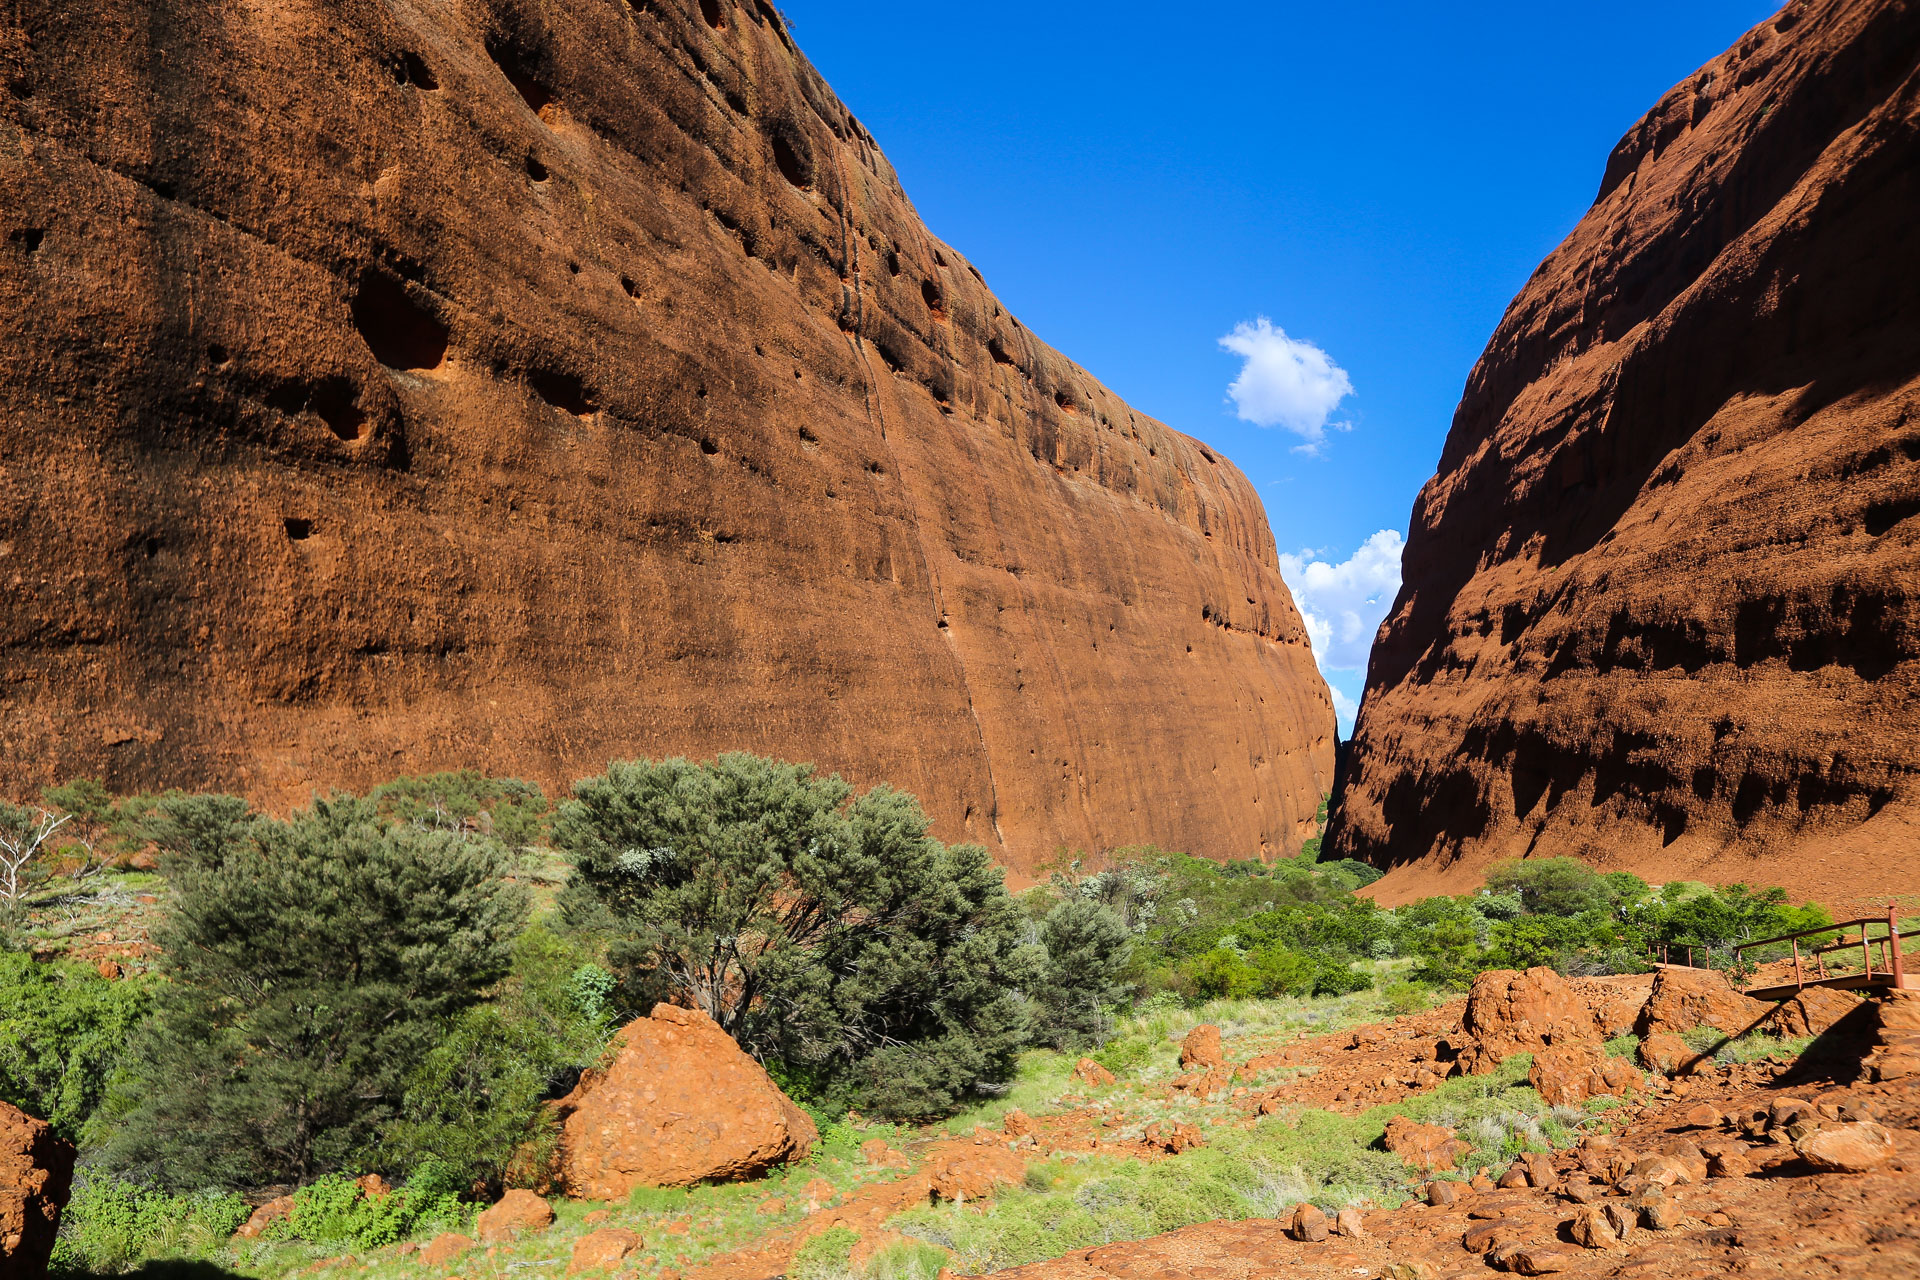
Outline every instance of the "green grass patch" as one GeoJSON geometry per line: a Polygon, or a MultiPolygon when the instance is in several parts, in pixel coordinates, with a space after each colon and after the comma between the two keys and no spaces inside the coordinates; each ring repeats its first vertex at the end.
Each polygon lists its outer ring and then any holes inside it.
{"type": "Polygon", "coordinates": [[[1464,1175],[1509,1161],[1521,1151],[1568,1145],[1594,1119],[1586,1109],[1548,1107],[1524,1081],[1532,1059],[1520,1054],[1488,1076],[1456,1078],[1427,1094],[1350,1117],[1312,1108],[1268,1117],[1250,1130],[1222,1124],[1206,1129],[1207,1147],[1153,1163],[1106,1156],[1042,1162],[1032,1167],[1025,1183],[984,1206],[933,1206],[897,1216],[889,1225],[902,1233],[954,1252],[954,1270],[976,1274],[1051,1258],[1076,1249],[1147,1237],[1204,1221],[1282,1216],[1303,1201],[1331,1211],[1365,1200],[1392,1207],[1407,1197],[1418,1177],[1378,1145],[1388,1120],[1397,1113],[1454,1127],[1474,1145],[1464,1175]]]}
{"type": "Polygon", "coordinates": [[[1707,1026],[1700,1026],[1681,1033],[1680,1038],[1693,1052],[1711,1055],[1719,1063],[1749,1063],[1777,1055],[1796,1058],[1813,1040],[1809,1037],[1788,1038],[1757,1031],[1734,1036],[1707,1026]]]}

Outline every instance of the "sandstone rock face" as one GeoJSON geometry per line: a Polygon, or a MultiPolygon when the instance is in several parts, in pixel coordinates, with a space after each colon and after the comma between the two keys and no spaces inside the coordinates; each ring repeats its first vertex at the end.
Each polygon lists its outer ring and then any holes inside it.
{"type": "Polygon", "coordinates": [[[581,1237],[574,1243],[566,1274],[572,1275],[585,1271],[605,1271],[614,1269],[631,1253],[643,1244],[642,1238],[631,1230],[615,1227],[603,1227],[581,1237]]]}
{"type": "Polygon", "coordinates": [[[553,1223],[555,1216],[550,1204],[537,1194],[525,1189],[513,1189],[507,1191],[500,1200],[476,1216],[476,1231],[481,1244],[494,1244],[508,1242],[521,1235],[544,1231],[553,1223]]]}
{"type": "Polygon", "coordinates": [[[466,1235],[455,1233],[442,1233],[427,1244],[419,1254],[420,1263],[423,1268],[436,1269],[448,1266],[456,1259],[476,1246],[476,1241],[466,1235]]]}
{"type": "Polygon", "coordinates": [[[1532,1052],[1548,1046],[1595,1042],[1598,1038],[1595,1016],[1585,1001],[1553,969],[1542,966],[1523,971],[1486,970],[1474,977],[1463,1016],[1463,1028],[1473,1041],[1460,1058],[1470,1072],[1479,1074],[1491,1071],[1504,1057],[1517,1052],[1532,1052]]]}
{"type": "Polygon", "coordinates": [[[1591,211],[1516,297],[1469,379],[1436,473],[1416,499],[1403,565],[1404,587],[1378,638],[1328,849],[1394,870],[1374,890],[1383,901],[1474,887],[1494,858],[1567,854],[1650,877],[1770,883],[1831,903],[1920,886],[1920,862],[1901,856],[1920,817],[1920,595],[1920,218],[1919,9],[1903,0],[1800,0],[1755,29],[1664,97],[1614,149],[1591,211]]]}
{"type": "Polygon", "coordinates": [[[930,1195],[936,1199],[963,1203],[987,1200],[999,1187],[1017,1185],[1025,1175],[1026,1165],[1024,1158],[1002,1146],[996,1144],[984,1146],[952,1146],[930,1157],[923,1172],[928,1181],[930,1195]]]}
{"type": "Polygon", "coordinates": [[[1641,1063],[1649,1070],[1671,1075],[1680,1073],[1687,1065],[1701,1056],[1688,1046],[1679,1036],[1668,1033],[1655,1033],[1646,1037],[1637,1050],[1641,1063]]]}
{"type": "Polygon", "coordinates": [[[1857,1009],[1861,1001],[1856,995],[1835,989],[1812,987],[1781,1003],[1767,1023],[1769,1029],[1782,1036],[1795,1037],[1820,1035],[1857,1009]]]}
{"type": "Polygon", "coordinates": [[[1717,971],[1672,968],[1660,970],[1634,1030],[1644,1038],[1667,1034],[1676,1035],[1705,1025],[1730,1034],[1745,1032],[1777,1012],[1777,1006],[1749,997],[1734,990],[1724,975],[1717,971]]]}
{"type": "Polygon", "coordinates": [[[248,1239],[258,1238],[270,1227],[276,1223],[289,1219],[294,1209],[294,1198],[290,1195],[275,1198],[255,1208],[246,1220],[235,1233],[239,1238],[248,1239]]]}
{"type": "Polygon", "coordinates": [[[1623,1059],[1607,1055],[1594,1045],[1582,1043],[1548,1048],[1536,1052],[1529,1074],[1529,1082],[1546,1102],[1555,1105],[1573,1105],[1599,1095],[1619,1096],[1641,1083],[1641,1074],[1623,1059]]]}
{"type": "Polygon", "coordinates": [[[49,1125],[6,1103],[0,1101],[0,1277],[36,1280],[45,1274],[59,1224],[59,1216],[70,1195],[75,1156],[73,1145],[58,1137],[49,1125]]]}
{"type": "Polygon", "coordinates": [[[1201,1024],[1192,1028],[1183,1039],[1179,1063],[1184,1068],[1213,1068],[1225,1066],[1225,1060],[1220,1031],[1217,1025],[1201,1024]]]}
{"type": "Polygon", "coordinates": [[[946,840],[976,839],[1017,869],[1056,851],[1149,841],[1212,856],[1293,853],[1332,783],[1334,717],[1254,490],[1231,463],[1122,402],[1011,317],[962,255],[927,232],[872,138],[833,95],[762,0],[460,0],[434,5],[308,0],[239,8],[177,0],[27,1],[0,20],[3,270],[0,274],[0,563],[12,602],[0,624],[1,674],[16,700],[0,728],[16,791],[89,774],[120,788],[222,786],[283,807],[326,787],[466,764],[561,786],[616,757],[756,750],[917,792],[946,840]]]}
{"type": "Polygon", "coordinates": [[[1876,1123],[1861,1122],[1819,1129],[1801,1138],[1794,1144],[1796,1152],[1814,1168],[1826,1171],[1852,1173],[1866,1172],[1891,1160],[1896,1152],[1890,1132],[1876,1123]]]}
{"type": "Polygon", "coordinates": [[[780,1162],[805,1157],[818,1135],[812,1120],[781,1092],[768,1075],[706,1014],[663,1004],[619,1030],[616,1055],[605,1072],[588,1072],[560,1106],[563,1119],[560,1147],[561,1178],[570,1194],[590,1200],[625,1197],[636,1185],[677,1186],[749,1176],[780,1162]]]}
{"type": "Polygon", "coordinates": [[[1863,1062],[1874,1081],[1891,1081],[1907,1079],[1920,1074],[1920,990],[1893,990],[1875,1002],[1872,1042],[1863,1062]]]}
{"type": "Polygon", "coordinates": [[[1075,1079],[1090,1087],[1097,1088],[1112,1087],[1115,1083],[1115,1078],[1112,1072],[1099,1063],[1089,1058],[1082,1058],[1077,1062],[1072,1074],[1075,1079]]]}
{"type": "Polygon", "coordinates": [[[1457,1139],[1455,1130],[1444,1126],[1420,1123],[1398,1114],[1387,1121],[1382,1143],[1386,1150],[1400,1156],[1409,1169],[1437,1172],[1455,1170],[1457,1157],[1471,1150],[1471,1144],[1457,1139]]]}

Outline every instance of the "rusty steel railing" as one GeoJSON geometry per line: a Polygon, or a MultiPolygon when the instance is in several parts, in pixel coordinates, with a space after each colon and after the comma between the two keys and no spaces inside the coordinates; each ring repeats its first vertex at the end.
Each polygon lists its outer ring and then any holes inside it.
{"type": "Polygon", "coordinates": [[[1856,918],[1781,936],[1742,943],[1733,948],[1736,958],[1744,951],[1790,942],[1795,980],[1791,986],[1777,985],[1761,989],[1748,989],[1749,996],[1788,994],[1813,986],[1852,987],[1875,986],[1906,987],[1905,966],[1896,907],[1890,903],[1884,916],[1856,918]],[[1857,945],[1861,951],[1863,971],[1857,974],[1828,975],[1823,956],[1851,949],[1857,945]],[[1813,961],[1819,976],[1808,978],[1798,940],[1837,932],[1842,936],[1827,945],[1808,949],[1805,956],[1813,961]],[[1880,950],[1881,968],[1877,978],[1874,967],[1874,949],[1880,950]],[[1870,936],[1869,928],[1878,925],[1886,931],[1878,938],[1870,936]],[[1847,937],[1845,930],[1858,926],[1860,930],[1858,937],[1847,937]]]}

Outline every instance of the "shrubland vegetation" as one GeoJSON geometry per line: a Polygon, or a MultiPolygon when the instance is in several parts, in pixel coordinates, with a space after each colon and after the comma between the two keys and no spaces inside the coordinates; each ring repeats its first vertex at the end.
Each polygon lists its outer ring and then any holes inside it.
{"type": "MultiPolygon", "coordinates": [[[[985,1122],[1025,1098],[1043,1108],[1082,1052],[1140,1083],[1171,1074],[1171,1043],[1202,1007],[1234,1027],[1308,1027],[1423,1008],[1487,968],[1548,964],[1572,975],[1642,970],[1654,945],[1693,946],[1723,965],[1733,943],[1828,922],[1818,907],[1792,907],[1779,890],[1647,883],[1558,858],[1497,866],[1477,893],[1384,909],[1359,892],[1379,876],[1364,864],[1296,859],[1216,863],[1149,846],[1060,861],[1041,884],[1012,895],[981,848],[941,844],[914,798],[882,786],[863,793],[808,768],[736,754],[714,760],[616,763],[555,806],[532,784],[465,773],[406,778],[274,819],[227,795],[114,796],[86,781],[48,791],[41,806],[0,808],[11,893],[0,893],[0,1097],[47,1119],[83,1148],[82,1184],[63,1230],[60,1264],[69,1271],[118,1272],[144,1256],[202,1257],[224,1245],[246,1205],[233,1193],[299,1187],[287,1234],[316,1247],[368,1247],[454,1223],[522,1170],[541,1166],[555,1134],[548,1106],[604,1055],[614,1030],[663,999],[705,1008],[823,1124],[825,1158],[850,1161],[849,1108],[879,1120],[985,1122]],[[99,912],[145,910],[158,957],[116,981],[58,955],[99,912]],[[385,1174],[401,1190],[377,1202],[357,1196],[349,1175],[385,1174]]],[[[1369,1147],[1385,1117],[1311,1114],[1223,1135],[1173,1168],[1099,1160],[1043,1171],[983,1217],[919,1216],[913,1232],[986,1266],[1031,1260],[1037,1223],[1055,1223],[1054,1243],[1263,1210],[1274,1195],[1335,1201],[1398,1176],[1369,1147]]],[[[1477,1145],[1496,1153],[1569,1124],[1507,1079],[1448,1086],[1415,1108],[1504,1130],[1477,1145]]],[[[877,1268],[915,1274],[925,1260],[910,1248],[877,1268]]]]}

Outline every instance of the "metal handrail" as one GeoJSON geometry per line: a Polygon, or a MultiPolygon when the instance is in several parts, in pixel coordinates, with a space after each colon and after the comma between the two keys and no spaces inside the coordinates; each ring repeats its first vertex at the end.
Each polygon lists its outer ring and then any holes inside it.
{"type": "MultiPolygon", "coordinates": [[[[1739,944],[1733,948],[1736,957],[1743,951],[1788,942],[1792,943],[1796,988],[1804,989],[1806,983],[1797,939],[1815,935],[1832,933],[1856,925],[1862,926],[1858,941],[1863,957],[1864,979],[1871,984],[1874,974],[1871,947],[1877,943],[1882,947],[1882,971],[1896,989],[1905,986],[1904,962],[1895,904],[1889,904],[1885,917],[1867,917],[1844,921],[1777,937],[1739,944]],[[1867,926],[1881,924],[1887,931],[1886,937],[1875,939],[1868,937],[1867,926]]],[[[1808,954],[1817,957],[1831,952],[1852,948],[1855,942],[1844,938],[1831,946],[1812,949],[1808,954]]],[[[1825,970],[1823,962],[1819,967],[1824,978],[1825,970]]]]}

